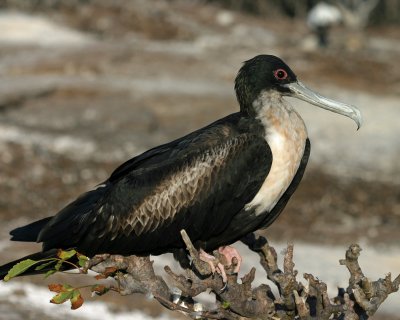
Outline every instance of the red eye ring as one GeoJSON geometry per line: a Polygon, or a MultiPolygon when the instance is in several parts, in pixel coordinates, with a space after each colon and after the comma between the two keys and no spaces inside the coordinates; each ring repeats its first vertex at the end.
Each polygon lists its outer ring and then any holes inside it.
{"type": "Polygon", "coordinates": [[[278,80],[285,80],[288,76],[287,72],[283,69],[278,69],[274,71],[274,77],[278,80]]]}

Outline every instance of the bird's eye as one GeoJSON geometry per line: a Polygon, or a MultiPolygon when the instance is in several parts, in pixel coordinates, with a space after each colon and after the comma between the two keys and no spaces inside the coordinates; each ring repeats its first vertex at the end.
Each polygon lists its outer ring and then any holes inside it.
{"type": "Polygon", "coordinates": [[[278,80],[285,80],[288,76],[287,72],[283,69],[278,69],[274,71],[274,77],[278,80]]]}

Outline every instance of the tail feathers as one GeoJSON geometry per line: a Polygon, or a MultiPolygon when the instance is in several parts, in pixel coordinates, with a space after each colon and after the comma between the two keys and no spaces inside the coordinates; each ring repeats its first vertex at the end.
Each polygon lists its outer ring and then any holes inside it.
{"type": "MultiPolygon", "coordinates": [[[[4,278],[8,273],[11,268],[16,264],[24,260],[31,259],[36,261],[39,260],[56,257],[57,255],[57,249],[54,249],[43,252],[38,252],[10,262],[1,266],[0,267],[0,281],[4,279],[4,278]]],[[[21,276],[26,275],[40,274],[45,273],[50,270],[54,268],[51,266],[45,268],[41,270],[35,270],[35,269],[39,264],[35,265],[34,265],[23,273],[21,276]]]]}
{"type": "Polygon", "coordinates": [[[15,229],[10,232],[10,235],[13,237],[9,240],[15,241],[36,242],[38,238],[38,236],[40,232],[43,228],[53,217],[48,217],[43,219],[42,219],[21,227],[15,229]]]}

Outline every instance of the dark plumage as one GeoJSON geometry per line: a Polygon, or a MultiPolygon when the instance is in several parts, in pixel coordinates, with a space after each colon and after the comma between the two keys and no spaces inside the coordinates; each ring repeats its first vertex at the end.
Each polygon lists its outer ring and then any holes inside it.
{"type": "MultiPolygon", "coordinates": [[[[312,103],[350,117],[359,123],[359,113],[355,108],[337,103],[309,92],[298,81],[292,70],[279,58],[267,55],[261,55],[245,62],[235,81],[235,88],[241,111],[230,115],[179,139],[152,149],[124,163],[113,172],[109,179],[93,190],[82,195],[55,215],[16,229],[10,232],[14,241],[43,242],[43,251],[34,255],[35,259],[54,255],[57,248],[74,248],[79,252],[91,256],[101,253],[135,255],[159,254],[185,248],[179,231],[184,228],[196,246],[208,250],[233,243],[255,230],[269,226],[281,212],[302,178],[311,151],[304,124],[299,115],[282,99],[282,95],[293,95],[312,103]]],[[[0,267],[0,279],[4,276],[15,261],[0,267]]]]}

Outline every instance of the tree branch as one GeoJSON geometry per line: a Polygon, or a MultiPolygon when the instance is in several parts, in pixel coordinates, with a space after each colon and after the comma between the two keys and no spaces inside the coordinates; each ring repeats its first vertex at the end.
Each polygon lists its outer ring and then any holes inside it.
{"type": "Polygon", "coordinates": [[[278,267],[278,260],[276,252],[264,238],[252,236],[246,243],[251,249],[259,254],[261,265],[267,277],[278,289],[279,294],[275,296],[268,284],[262,284],[256,287],[252,286],[255,276],[254,266],[239,282],[237,274],[233,273],[234,265],[226,266],[226,262],[216,254],[215,264],[224,263],[227,275],[226,287],[218,273],[212,273],[210,265],[199,259],[199,254],[183,229],[182,235],[193,263],[191,268],[184,270],[184,274],[177,274],[168,266],[164,267],[172,285],[168,286],[162,277],[155,274],[152,262],[149,257],[109,255],[99,255],[88,261],[87,268],[97,272],[105,277],[112,276],[117,284],[113,289],[123,295],[139,293],[154,297],[158,302],[168,309],[182,312],[193,318],[222,319],[308,319],[365,319],[374,314],[384,300],[392,293],[398,291],[400,282],[400,275],[393,282],[389,273],[383,280],[371,281],[365,277],[358,262],[361,249],[357,244],[352,244],[346,252],[345,259],[340,260],[340,264],[345,265],[350,273],[349,286],[345,289],[340,289],[338,295],[332,299],[328,296],[326,284],[310,274],[304,274],[306,285],[298,281],[293,258],[294,244],[288,244],[283,261],[283,270],[278,267]],[[215,294],[215,307],[208,310],[194,299],[198,294],[210,290],[215,294]]]}

